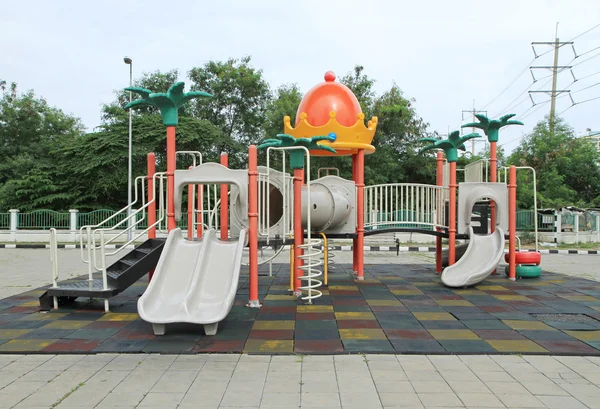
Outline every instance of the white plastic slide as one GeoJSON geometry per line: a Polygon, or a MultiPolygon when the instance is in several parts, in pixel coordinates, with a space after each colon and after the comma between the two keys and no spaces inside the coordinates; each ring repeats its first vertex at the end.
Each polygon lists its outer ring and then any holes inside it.
{"type": "Polygon", "coordinates": [[[498,225],[492,234],[486,235],[475,235],[473,231],[473,227],[469,225],[469,245],[464,255],[454,264],[445,268],[442,273],[441,279],[444,284],[450,287],[464,287],[476,284],[482,281],[490,275],[497,267],[501,259],[504,252],[504,232],[498,225]]]}
{"type": "Polygon", "coordinates": [[[204,324],[206,335],[215,335],[219,324],[228,314],[232,307],[237,289],[246,232],[242,230],[237,241],[223,241],[218,239],[214,230],[207,230],[201,241],[188,241],[183,236],[180,228],[170,231],[154,273],[153,278],[146,291],[138,301],[138,313],[142,319],[153,324],[153,330],[156,335],[164,335],[166,323],[185,323],[204,324]]]}

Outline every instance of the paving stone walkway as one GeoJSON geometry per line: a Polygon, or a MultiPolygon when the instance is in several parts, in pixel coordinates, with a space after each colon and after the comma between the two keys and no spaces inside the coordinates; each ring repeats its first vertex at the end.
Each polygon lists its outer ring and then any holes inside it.
{"type": "Polygon", "coordinates": [[[275,356],[224,354],[200,355],[99,354],[93,355],[0,355],[0,408],[29,409],[53,408],[110,409],[148,408],[211,409],[267,409],[318,408],[322,409],[435,408],[550,408],[559,409],[600,408],[600,357],[507,356],[433,355],[369,355],[275,356]]]}
{"type": "Polygon", "coordinates": [[[218,352],[268,354],[341,354],[356,353],[501,354],[508,353],[535,354],[600,355],[600,282],[545,272],[541,278],[511,282],[502,275],[492,276],[474,288],[451,289],[444,286],[430,264],[375,264],[366,266],[366,280],[354,282],[349,265],[338,265],[321,297],[311,306],[289,296],[289,265],[276,264],[271,278],[263,268],[259,282],[259,295],[264,305],[260,310],[245,308],[248,297],[247,272],[243,273],[234,307],[222,323],[216,336],[204,336],[202,326],[184,325],[168,325],[166,336],[154,337],[150,324],[139,319],[136,302],[145,289],[146,279],[141,280],[121,294],[111,299],[112,312],[104,315],[101,301],[83,300],[50,312],[41,312],[37,300],[43,289],[34,290],[0,300],[0,353],[21,353],[34,352],[57,353],[115,352],[126,353],[185,353],[218,352]]]}

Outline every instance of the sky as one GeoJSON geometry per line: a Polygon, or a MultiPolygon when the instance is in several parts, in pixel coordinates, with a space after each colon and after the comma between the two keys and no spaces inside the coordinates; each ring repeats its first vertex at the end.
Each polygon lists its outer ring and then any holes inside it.
{"type": "MultiPolygon", "coordinates": [[[[552,85],[548,77],[534,83],[528,67],[553,65],[553,48],[545,45],[536,46],[536,52],[543,55],[534,60],[531,42],[553,42],[557,23],[560,41],[574,40],[575,55],[570,45],[559,48],[559,65],[573,65],[558,74],[557,90],[570,89],[575,106],[566,92],[557,99],[557,110],[579,135],[590,129],[600,131],[600,99],[587,101],[600,96],[600,72],[600,44],[600,27],[587,31],[600,23],[600,8],[597,0],[410,1],[404,0],[311,0],[294,2],[282,0],[185,0],[179,1],[133,0],[121,1],[20,0],[3,2],[0,15],[0,79],[17,82],[21,90],[32,89],[51,104],[79,118],[90,131],[100,123],[101,105],[115,99],[115,91],[129,85],[129,70],[122,60],[124,56],[132,57],[134,77],[158,70],[178,69],[184,82],[188,71],[209,61],[251,56],[254,67],[261,69],[273,89],[283,84],[296,83],[305,92],[322,80],[325,72],[332,69],[340,78],[358,64],[364,66],[364,73],[377,80],[375,90],[381,94],[396,83],[408,98],[415,98],[417,114],[430,124],[429,130],[445,134],[471,119],[466,110],[484,110],[491,116],[514,112],[526,125],[501,131],[499,144],[509,151],[550,111],[549,95],[542,93],[531,94],[537,105],[533,106],[527,90],[550,90],[552,85]]],[[[550,76],[550,70],[535,69],[536,79],[550,76]]]]}

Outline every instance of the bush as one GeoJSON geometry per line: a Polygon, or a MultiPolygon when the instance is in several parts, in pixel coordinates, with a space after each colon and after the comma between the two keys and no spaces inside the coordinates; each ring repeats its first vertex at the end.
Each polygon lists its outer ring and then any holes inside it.
{"type": "Polygon", "coordinates": [[[520,237],[521,244],[534,244],[535,242],[535,234],[531,232],[523,232],[518,235],[519,239],[520,237]]]}

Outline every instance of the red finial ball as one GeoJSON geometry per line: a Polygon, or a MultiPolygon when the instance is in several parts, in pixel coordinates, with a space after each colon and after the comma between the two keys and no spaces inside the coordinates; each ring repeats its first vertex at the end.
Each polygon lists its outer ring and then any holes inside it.
{"type": "Polygon", "coordinates": [[[326,82],[334,82],[336,78],[335,73],[332,71],[327,71],[325,74],[324,78],[326,82]]]}

